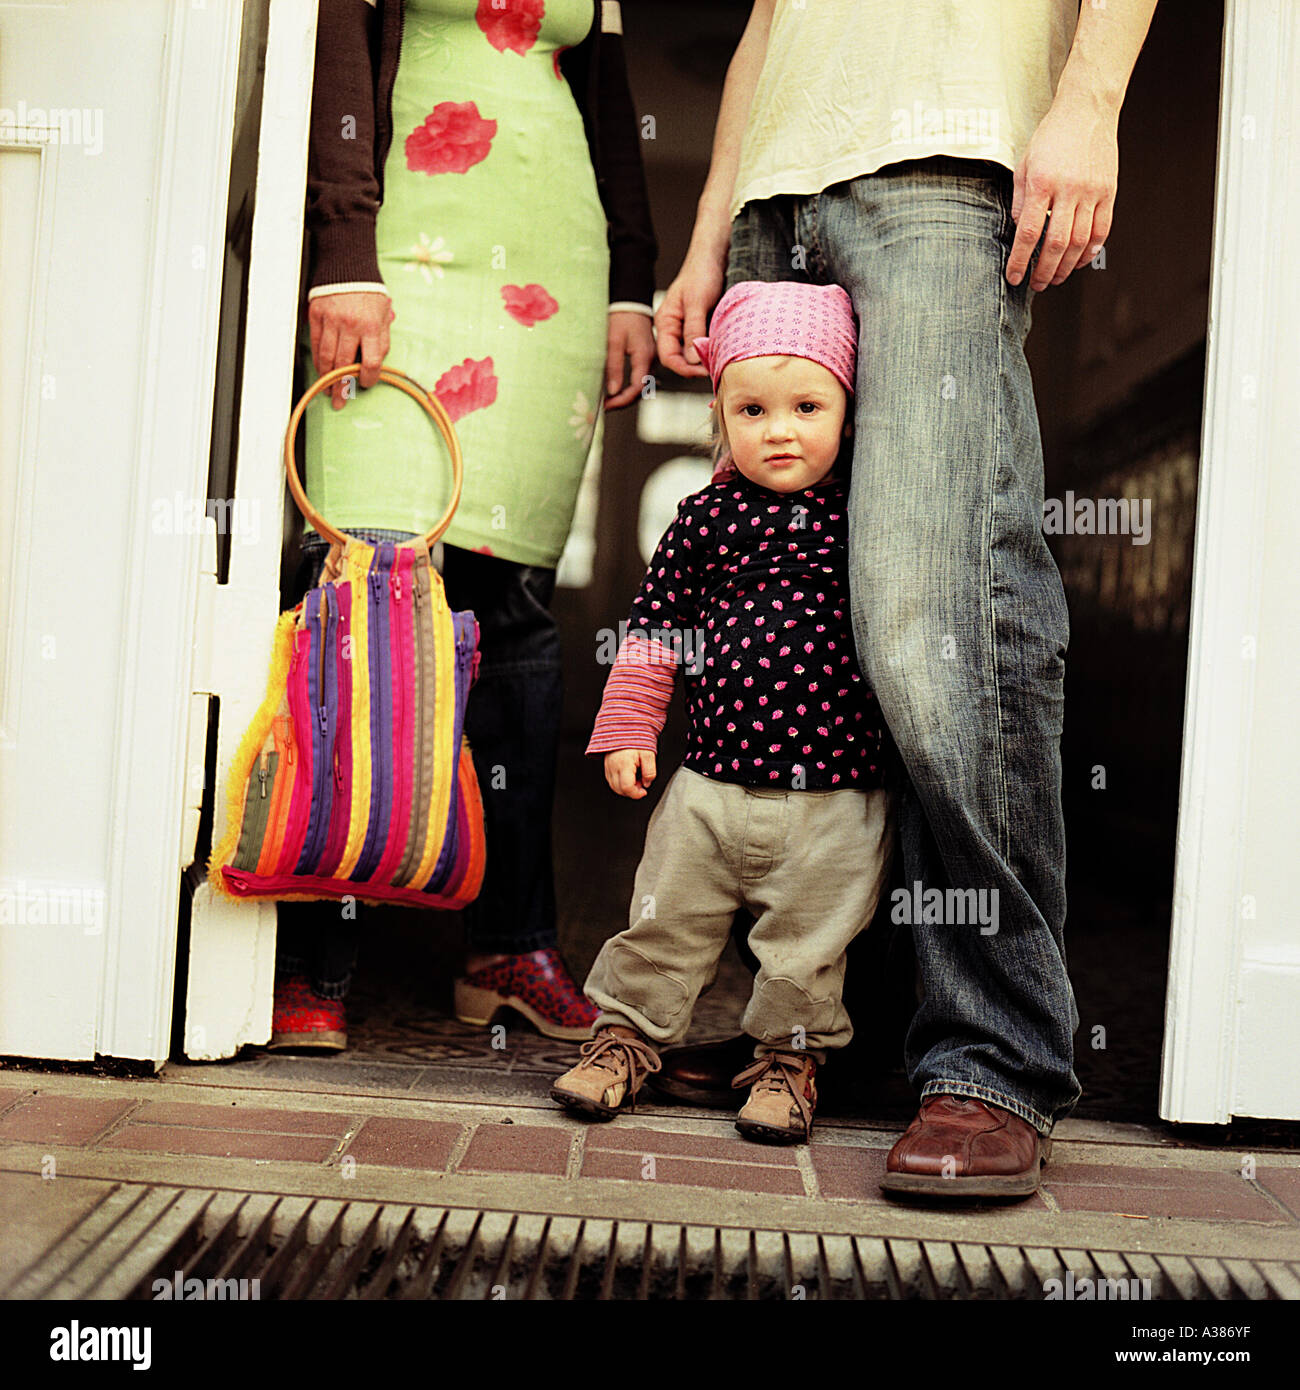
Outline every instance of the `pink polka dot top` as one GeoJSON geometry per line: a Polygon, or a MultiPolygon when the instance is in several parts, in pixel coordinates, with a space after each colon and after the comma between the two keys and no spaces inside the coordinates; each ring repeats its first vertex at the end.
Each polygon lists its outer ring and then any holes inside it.
{"type": "Polygon", "coordinates": [[[684,498],[656,550],[629,615],[629,627],[663,633],[681,652],[690,736],[683,765],[710,778],[753,786],[815,790],[877,787],[882,784],[886,733],[873,692],[858,667],[849,614],[846,483],[833,479],[794,493],[774,493],[737,473],[684,498]]]}

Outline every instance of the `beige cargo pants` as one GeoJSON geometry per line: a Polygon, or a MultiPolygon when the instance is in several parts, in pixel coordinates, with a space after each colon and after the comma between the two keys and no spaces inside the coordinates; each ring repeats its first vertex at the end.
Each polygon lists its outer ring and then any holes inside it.
{"type": "Polygon", "coordinates": [[[756,919],[747,940],[760,965],[741,1025],[758,1043],[755,1052],[805,1049],[822,1062],[827,1049],[843,1048],[853,1036],[841,999],[848,942],[869,925],[888,875],[895,831],[886,789],[784,790],[754,788],[713,780],[681,766],[672,777],[651,817],[633,891],[629,927],[604,943],[586,981],[585,992],[602,1011],[594,1026],[630,1025],[660,1046],[676,1044],[686,1036],[697,996],[712,983],[738,907],[745,906],[756,919]]]}

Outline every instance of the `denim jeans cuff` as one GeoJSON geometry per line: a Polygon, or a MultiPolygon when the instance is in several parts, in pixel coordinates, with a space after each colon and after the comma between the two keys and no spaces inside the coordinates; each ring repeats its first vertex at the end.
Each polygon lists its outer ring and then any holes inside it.
{"type": "Polygon", "coordinates": [[[1028,1123],[1044,1136],[1050,1136],[1054,1123],[1036,1110],[1013,1097],[988,1087],[968,1081],[948,1081],[936,1079],[925,1083],[921,1093],[922,1100],[934,1095],[945,1094],[957,1095],[984,1101],[1009,1111],[1028,1123]]]}

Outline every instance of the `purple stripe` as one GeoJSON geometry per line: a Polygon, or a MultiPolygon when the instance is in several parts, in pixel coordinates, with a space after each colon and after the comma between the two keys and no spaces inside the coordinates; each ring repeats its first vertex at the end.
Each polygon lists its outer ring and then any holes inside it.
{"type": "Polygon", "coordinates": [[[393,715],[391,695],[389,575],[396,555],[396,545],[383,541],[377,550],[367,575],[369,614],[368,632],[370,687],[372,786],[370,813],[366,837],[358,863],[349,877],[353,882],[370,878],[382,855],[393,805],[395,788],[392,761],[392,725],[393,715]]]}

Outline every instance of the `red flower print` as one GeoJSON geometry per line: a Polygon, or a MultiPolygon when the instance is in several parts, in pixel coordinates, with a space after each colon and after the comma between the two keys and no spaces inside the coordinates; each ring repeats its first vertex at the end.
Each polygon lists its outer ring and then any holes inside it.
{"type": "Polygon", "coordinates": [[[509,285],[503,286],[501,291],[507,312],[518,322],[527,327],[550,317],[558,311],[558,302],[539,284],[533,283],[525,286],[509,285]]]}
{"type": "Polygon", "coordinates": [[[474,548],[475,552],[490,556],[494,554],[492,548],[485,544],[474,548]]]}
{"type": "Polygon", "coordinates": [[[556,49],[553,54],[553,68],[556,79],[561,81],[565,80],[560,61],[560,57],[562,53],[568,51],[569,46],[561,46],[556,49]]]}
{"type": "Polygon", "coordinates": [[[498,123],[482,117],[474,101],[462,102],[442,102],[406,137],[405,150],[408,169],[433,175],[444,172],[463,173],[487,157],[498,123]]]}
{"type": "Polygon", "coordinates": [[[492,359],[488,357],[479,361],[468,359],[444,373],[435,384],[434,393],[443,404],[454,423],[474,410],[490,406],[497,399],[498,383],[492,359]]]}
{"type": "Polygon", "coordinates": [[[479,0],[476,12],[476,21],[492,46],[500,52],[510,50],[522,56],[534,45],[541,26],[544,9],[543,0],[479,0]]]}

